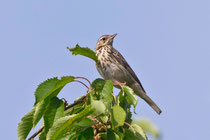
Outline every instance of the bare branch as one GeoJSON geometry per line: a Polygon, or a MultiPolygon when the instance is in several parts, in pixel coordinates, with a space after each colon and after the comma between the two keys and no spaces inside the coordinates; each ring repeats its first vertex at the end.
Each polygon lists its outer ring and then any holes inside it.
{"type": "Polygon", "coordinates": [[[67,109],[71,108],[80,103],[83,102],[86,97],[86,95],[83,96],[78,100],[74,102],[75,103],[68,105],[70,106],[65,107],[65,110],[69,110],[67,109]]]}
{"type": "Polygon", "coordinates": [[[28,140],[32,140],[40,133],[41,133],[44,128],[44,126],[43,126],[29,138],[28,139],[28,140]]]}

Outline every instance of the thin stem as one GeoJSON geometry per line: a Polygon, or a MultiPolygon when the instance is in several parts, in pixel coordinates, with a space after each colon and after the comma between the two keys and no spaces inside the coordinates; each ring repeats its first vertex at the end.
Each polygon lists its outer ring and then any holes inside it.
{"type": "Polygon", "coordinates": [[[136,134],[136,131],[134,129],[129,123],[125,122],[123,123],[127,125],[133,130],[131,131],[135,132],[133,133],[136,134]]]}
{"type": "Polygon", "coordinates": [[[76,82],[78,82],[82,84],[88,89],[90,88],[85,84],[82,82],[78,80],[73,80],[76,82]]]}
{"type": "Polygon", "coordinates": [[[83,96],[78,100],[74,102],[74,103],[66,107],[65,106],[65,110],[69,110],[67,109],[71,108],[80,103],[83,102],[86,97],[86,95],[83,96]]]}
{"type": "Polygon", "coordinates": [[[86,80],[91,86],[91,82],[86,78],[82,77],[75,77],[78,79],[83,79],[86,80]]]}
{"type": "Polygon", "coordinates": [[[44,126],[43,126],[29,138],[28,139],[28,140],[32,140],[40,133],[41,133],[44,128],[44,126]]]}

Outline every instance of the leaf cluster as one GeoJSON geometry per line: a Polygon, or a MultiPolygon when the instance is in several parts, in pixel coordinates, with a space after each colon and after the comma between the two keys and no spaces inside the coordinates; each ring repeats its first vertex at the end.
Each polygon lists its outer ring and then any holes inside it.
{"type": "MultiPolygon", "coordinates": [[[[95,79],[88,87],[87,93],[83,96],[74,101],[74,103],[69,105],[63,100],[58,98],[57,96],[63,88],[63,87],[72,82],[79,82],[85,85],[85,84],[77,79],[82,77],[67,76],[59,78],[52,78],[45,81],[39,85],[35,92],[35,101],[33,109],[23,117],[18,125],[18,140],[25,140],[32,128],[36,126],[39,121],[43,118],[43,123],[39,131],[38,136],[40,140],[84,140],[100,140],[147,140],[147,137],[142,126],[141,121],[132,121],[132,115],[131,106],[135,108],[138,102],[137,96],[134,94],[133,90],[129,87],[124,85],[120,85],[121,89],[119,93],[115,96],[113,93],[113,84],[111,80],[105,81],[102,79],[95,79]]],[[[70,49],[76,54],[80,54],[89,57],[97,61],[97,60],[93,53],[88,49],[77,46],[73,49],[70,49]],[[89,53],[85,52],[88,51],[89,53]]],[[[29,138],[34,138],[36,135],[29,138]]],[[[148,125],[144,125],[144,127],[148,125]]]]}

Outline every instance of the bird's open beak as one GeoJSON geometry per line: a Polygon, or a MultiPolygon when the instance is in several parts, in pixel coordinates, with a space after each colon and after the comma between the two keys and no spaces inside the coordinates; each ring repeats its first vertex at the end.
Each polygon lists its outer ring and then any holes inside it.
{"type": "Polygon", "coordinates": [[[112,35],[111,36],[111,40],[112,40],[116,37],[117,33],[116,33],[112,35]]]}

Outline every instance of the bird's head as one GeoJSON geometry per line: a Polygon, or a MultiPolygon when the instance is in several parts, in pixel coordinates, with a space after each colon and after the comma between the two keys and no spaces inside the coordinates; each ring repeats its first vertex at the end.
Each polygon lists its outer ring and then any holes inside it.
{"type": "Polygon", "coordinates": [[[110,35],[104,35],[99,38],[96,46],[96,50],[97,50],[108,45],[111,45],[111,47],[113,43],[113,39],[116,37],[117,33],[116,34],[110,35]]]}

